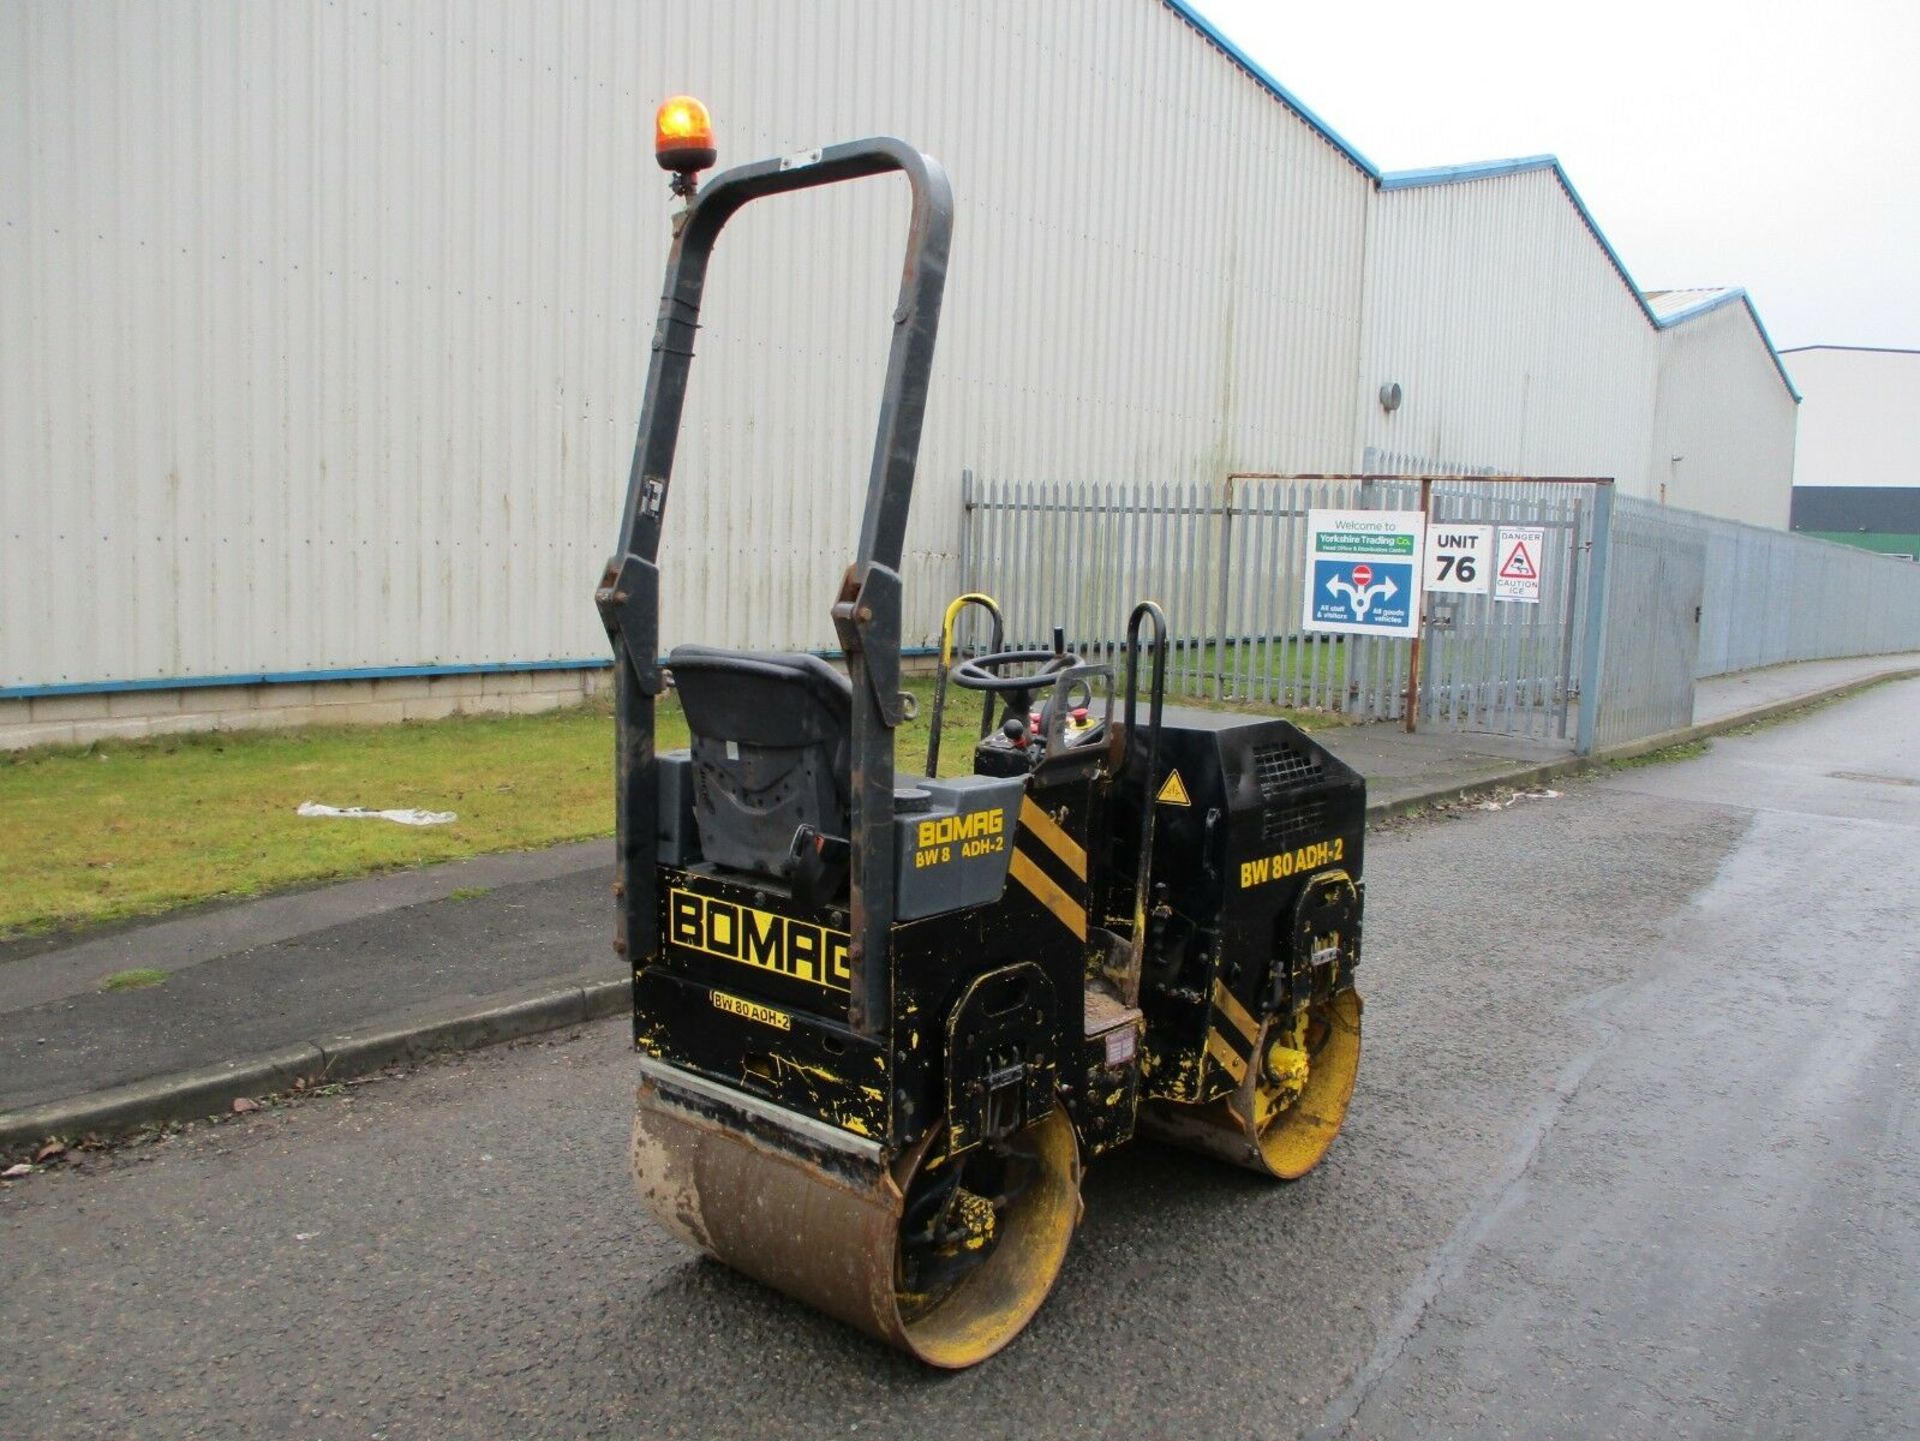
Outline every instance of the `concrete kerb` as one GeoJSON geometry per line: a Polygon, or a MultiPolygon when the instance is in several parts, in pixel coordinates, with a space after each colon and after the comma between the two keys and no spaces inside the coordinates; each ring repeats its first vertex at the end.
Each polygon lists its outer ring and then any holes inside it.
{"type": "Polygon", "coordinates": [[[1757,706],[1703,723],[1676,729],[1609,748],[1595,759],[1602,762],[1631,759],[1673,746],[1687,743],[1784,716],[1811,706],[1828,703],[1889,682],[1920,677],[1920,668],[1901,668],[1854,679],[1815,691],[1757,706]]]}
{"type": "Polygon", "coordinates": [[[631,993],[631,983],[623,978],[574,987],[479,1011],[347,1036],[322,1048],[324,1080],[337,1080],[370,1073],[392,1064],[409,1064],[435,1053],[479,1048],[600,1019],[626,1009],[631,993]]]}
{"type": "Polygon", "coordinates": [[[0,1157],[30,1147],[50,1137],[77,1138],[94,1132],[104,1136],[130,1130],[141,1124],[203,1116],[229,1108],[235,1097],[260,1095],[290,1089],[295,1080],[317,1075],[323,1059],[317,1047],[301,1044],[244,1060],[179,1074],[137,1082],[10,1113],[0,1113],[0,1157]]]}
{"type": "Polygon", "coordinates": [[[49,1137],[119,1136],[148,1124],[228,1113],[234,1100],[290,1091],[297,1080],[310,1085],[364,1076],[390,1065],[415,1062],[435,1053],[492,1045],[579,1025],[621,1013],[630,1004],[631,982],[620,979],[561,988],[554,992],[458,1014],[436,1016],[400,1026],[345,1035],[323,1045],[308,1043],[213,1067],[140,1081],[0,1115],[0,1156],[30,1149],[49,1137]]]}
{"type": "Polygon", "coordinates": [[[1855,679],[1733,713],[1704,722],[1605,748],[1588,757],[1575,756],[1498,773],[1458,787],[1443,787],[1368,808],[1370,822],[1414,812],[1436,803],[1453,801],[1496,788],[1523,788],[1578,774],[1618,761],[1623,761],[1788,715],[1809,707],[1829,703],[1885,683],[1920,677],[1920,668],[1901,668],[1855,679]]]}
{"type": "MultiPolygon", "coordinates": [[[[621,1013],[630,1003],[630,982],[620,979],[561,989],[522,1000],[341,1037],[326,1044],[305,1044],[220,1066],[144,1081],[0,1115],[0,1155],[11,1155],[49,1138],[123,1134],[149,1123],[202,1117],[227,1111],[235,1098],[289,1091],[296,1079],[311,1083],[349,1079],[440,1052],[472,1049],[575,1026],[621,1013]]],[[[1442,787],[1368,807],[1368,821],[1377,822],[1500,787],[1525,788],[1767,720],[1844,697],[1885,682],[1920,676],[1920,668],[1880,673],[1608,748],[1592,756],[1521,766],[1462,785],[1442,787]]]]}
{"type": "Polygon", "coordinates": [[[1563,760],[1518,767],[1476,779],[1466,784],[1440,787],[1416,794],[1369,806],[1367,813],[1370,823],[1410,814],[1436,804],[1450,802],[1498,788],[1521,789],[1543,784],[1550,780],[1582,772],[1599,763],[1592,758],[1570,756],[1563,760]]]}

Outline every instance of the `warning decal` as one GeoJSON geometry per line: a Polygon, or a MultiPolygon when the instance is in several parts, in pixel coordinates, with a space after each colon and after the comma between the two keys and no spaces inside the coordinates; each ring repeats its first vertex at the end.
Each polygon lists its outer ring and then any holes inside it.
{"type": "Polygon", "coordinates": [[[1524,540],[1516,540],[1510,553],[1499,570],[1499,576],[1504,579],[1523,580],[1537,580],[1538,571],[1524,540]]]}
{"type": "Polygon", "coordinates": [[[1156,796],[1157,803],[1181,806],[1190,806],[1192,802],[1177,769],[1170,772],[1156,796]]]}
{"type": "Polygon", "coordinates": [[[1493,595],[1496,600],[1538,604],[1541,596],[1541,559],[1544,548],[1545,531],[1543,527],[1501,527],[1498,531],[1497,553],[1499,562],[1494,581],[1493,595]]]}

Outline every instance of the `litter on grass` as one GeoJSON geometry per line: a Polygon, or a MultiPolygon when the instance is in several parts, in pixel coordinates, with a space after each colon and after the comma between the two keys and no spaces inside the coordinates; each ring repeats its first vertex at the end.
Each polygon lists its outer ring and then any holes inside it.
{"type": "Polygon", "coordinates": [[[451,823],[457,819],[457,813],[449,811],[428,811],[416,809],[397,809],[371,810],[359,807],[340,808],[309,801],[301,804],[297,809],[297,814],[303,817],[362,819],[381,819],[404,825],[425,826],[451,823]]]}
{"type": "Polygon", "coordinates": [[[1502,810],[1521,800],[1546,799],[1559,799],[1562,793],[1553,789],[1543,789],[1537,791],[1517,792],[1503,800],[1496,799],[1480,802],[1478,808],[1484,810],[1495,811],[1502,810]]]}

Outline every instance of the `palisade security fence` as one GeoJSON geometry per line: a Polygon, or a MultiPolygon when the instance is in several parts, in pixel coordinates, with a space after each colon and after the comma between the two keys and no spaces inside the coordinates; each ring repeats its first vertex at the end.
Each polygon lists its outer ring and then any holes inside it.
{"type": "Polygon", "coordinates": [[[1710,602],[1703,616],[1697,675],[1702,678],[1776,663],[1911,650],[1920,642],[1920,565],[1900,558],[1807,537],[1660,508],[1647,502],[1626,499],[1621,506],[1662,521],[1672,532],[1696,535],[1705,546],[1705,592],[1710,602]]]}
{"type": "MultiPolygon", "coordinates": [[[[1538,526],[1546,532],[1539,603],[1507,602],[1480,595],[1427,595],[1416,716],[1419,726],[1564,741],[1584,752],[1690,724],[1695,677],[1779,662],[1920,648],[1920,565],[1619,497],[1611,485],[1449,476],[1432,478],[1431,522],[1538,526]]],[[[1309,509],[1418,510],[1419,477],[1237,477],[1218,484],[986,482],[964,475],[961,571],[966,587],[994,594],[1006,615],[1008,647],[1046,646],[1059,625],[1072,648],[1094,659],[1119,656],[1127,613],[1138,598],[1159,600],[1170,622],[1169,694],[1192,699],[1339,711],[1359,720],[1403,719],[1412,646],[1409,640],[1310,633],[1300,624],[1309,509]]],[[[971,617],[962,621],[960,644],[980,646],[971,617]]]]}

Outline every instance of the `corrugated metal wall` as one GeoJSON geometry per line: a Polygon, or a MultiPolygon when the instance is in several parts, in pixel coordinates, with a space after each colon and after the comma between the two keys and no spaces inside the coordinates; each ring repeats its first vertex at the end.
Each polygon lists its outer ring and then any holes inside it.
{"type": "MultiPolygon", "coordinates": [[[[1234,468],[1341,469],[1351,454],[1367,177],[1163,5],[734,0],[730,3],[49,3],[0,10],[0,687],[401,666],[593,659],[606,649],[589,598],[618,515],[667,238],[663,183],[649,153],[653,104],[683,88],[710,101],[728,161],[874,132],[902,133],[946,162],[959,196],[957,235],[908,569],[914,642],[926,640],[956,575],[960,470],[1055,479],[1211,480],[1234,468]]],[[[667,637],[779,646],[830,646],[827,606],[852,543],[905,217],[902,187],[878,181],[743,215],[718,254],[668,532],[667,637]]]]}
{"type": "Polygon", "coordinates": [[[1736,300],[1660,332],[1658,401],[1649,470],[1653,497],[1673,506],[1783,530],[1789,520],[1798,406],[1783,381],[1744,304],[1736,300]]]}
{"type": "Polygon", "coordinates": [[[1643,485],[1655,405],[1658,338],[1639,303],[1548,168],[1453,183],[1384,190],[1377,196],[1369,237],[1364,360],[1355,399],[1368,470],[1403,472],[1612,475],[1633,494],[1643,485]],[[1400,409],[1384,411],[1377,393],[1389,381],[1403,387],[1400,409]]]}
{"type": "Polygon", "coordinates": [[[1696,674],[1701,678],[1789,662],[1908,651],[1920,646],[1920,569],[1911,562],[1823,540],[1687,512],[1638,504],[1627,511],[1642,520],[1654,516],[1671,532],[1697,539],[1704,548],[1704,586],[1696,674]]]}

